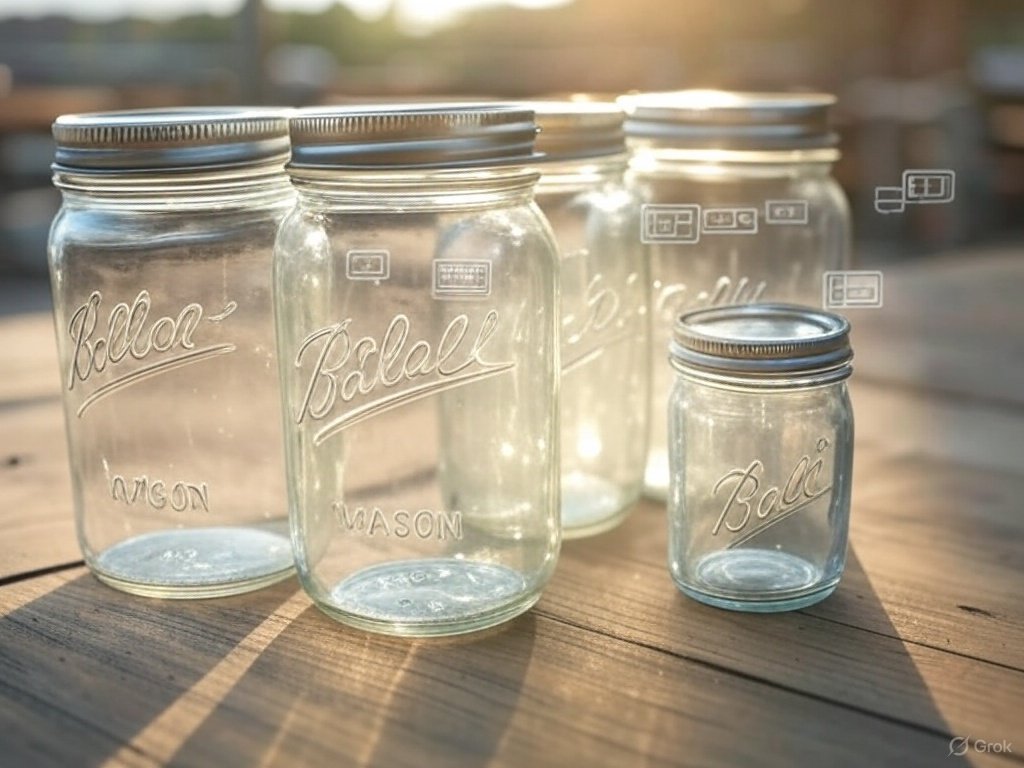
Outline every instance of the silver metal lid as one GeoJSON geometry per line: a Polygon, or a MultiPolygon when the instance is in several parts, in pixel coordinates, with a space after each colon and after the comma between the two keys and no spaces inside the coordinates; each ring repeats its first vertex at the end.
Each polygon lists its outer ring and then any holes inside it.
{"type": "Polygon", "coordinates": [[[508,104],[399,104],[298,110],[289,121],[293,157],[288,168],[383,169],[481,167],[533,162],[537,129],[532,109],[508,104]]]}
{"type": "Polygon", "coordinates": [[[833,95],[821,93],[758,93],[709,90],[681,90],[683,91],[640,93],[621,97],[619,101],[627,115],[625,127],[627,138],[643,140],[665,147],[738,150],[795,150],[833,147],[839,139],[828,127],[828,109],[837,101],[833,95]]]}
{"type": "Polygon", "coordinates": [[[837,380],[848,376],[853,355],[849,340],[849,322],[841,316],[803,306],[783,304],[750,304],[719,307],[688,312],[678,317],[670,346],[670,361],[679,369],[744,378],[788,377],[793,375],[822,374],[825,380],[837,380]]]}
{"type": "Polygon", "coordinates": [[[59,116],[52,128],[57,147],[54,168],[90,172],[135,172],[161,170],[204,169],[254,164],[275,159],[286,161],[289,147],[287,124],[288,109],[212,108],[200,107],[75,114],[59,116]]]}
{"type": "Polygon", "coordinates": [[[537,125],[541,129],[536,141],[536,150],[543,155],[542,162],[557,162],[620,154],[626,151],[623,123],[625,116],[621,108],[612,103],[604,102],[557,101],[537,101],[528,104],[535,112],[537,125]]]}

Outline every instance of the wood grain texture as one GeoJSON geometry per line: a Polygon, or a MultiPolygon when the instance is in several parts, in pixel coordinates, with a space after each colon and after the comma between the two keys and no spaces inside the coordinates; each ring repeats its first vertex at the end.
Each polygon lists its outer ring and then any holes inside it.
{"type": "Polygon", "coordinates": [[[885,385],[857,377],[856,372],[850,388],[855,415],[857,458],[913,455],[983,469],[1024,475],[1024,410],[980,400],[952,397],[911,387],[885,385]]]}
{"type": "Polygon", "coordinates": [[[75,533],[71,499],[71,489],[62,412],[59,401],[52,400],[6,409],[0,403],[0,530],[5,534],[0,548],[0,579],[81,560],[75,533]]]}
{"type": "MultiPolygon", "coordinates": [[[[1020,661],[1020,644],[1007,640],[1024,636],[1024,601],[1010,594],[997,602],[990,592],[974,594],[979,578],[965,585],[955,583],[963,570],[940,558],[932,562],[937,574],[925,588],[911,590],[916,602],[899,592],[921,574],[898,565],[899,556],[874,557],[875,542],[861,535],[862,524],[854,524],[848,568],[837,592],[821,605],[800,612],[771,616],[752,616],[719,611],[696,603],[674,592],[664,564],[665,516],[663,510],[646,503],[617,531],[588,542],[566,542],[557,574],[537,610],[618,639],[671,651],[685,658],[716,665],[830,702],[875,712],[913,727],[950,736],[964,731],[995,739],[1015,732],[1024,739],[1024,668],[1009,666],[1020,661]],[[958,608],[957,601],[975,608],[970,612],[958,608]]],[[[904,561],[917,562],[912,554],[904,561]]]]}
{"type": "Polygon", "coordinates": [[[0,408],[9,409],[21,404],[29,404],[44,400],[55,400],[60,396],[61,382],[52,315],[48,313],[32,312],[3,318],[0,322],[0,349],[4,349],[4,359],[0,384],[0,408]]]}
{"type": "Polygon", "coordinates": [[[884,308],[848,311],[853,328],[856,370],[862,378],[889,383],[897,383],[969,398],[1024,406],[1024,305],[1024,252],[1019,246],[959,251],[946,256],[884,268],[884,308]]]}
{"type": "Polygon", "coordinates": [[[230,600],[183,604],[139,600],[110,591],[78,569],[0,588],[0,697],[5,759],[37,765],[157,765],[319,765],[444,766],[759,764],[764,765],[935,765],[947,752],[949,737],[836,703],[829,702],[662,650],[625,642],[535,611],[492,633],[451,642],[411,642],[364,635],[330,621],[298,596],[294,582],[230,600]]]}

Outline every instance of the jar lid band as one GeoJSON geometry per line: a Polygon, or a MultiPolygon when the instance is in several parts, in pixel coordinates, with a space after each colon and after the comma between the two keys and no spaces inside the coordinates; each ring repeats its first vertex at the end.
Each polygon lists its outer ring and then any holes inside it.
{"type": "Polygon", "coordinates": [[[743,378],[762,379],[834,372],[837,379],[848,377],[853,354],[849,339],[849,322],[839,315],[803,306],[784,304],[749,304],[702,309],[682,314],[676,322],[670,347],[670,360],[679,369],[743,378]]]}
{"type": "Polygon", "coordinates": [[[297,111],[289,121],[293,155],[288,169],[334,168],[350,170],[482,167],[529,163],[535,160],[534,143],[537,131],[533,110],[509,104],[455,104],[437,105],[394,104],[388,105],[307,109],[297,111]]]}
{"type": "Polygon", "coordinates": [[[287,109],[231,108],[213,108],[199,107],[74,114],[57,117],[52,129],[56,145],[55,168],[86,172],[115,173],[204,169],[256,164],[277,159],[284,163],[288,152],[287,109]]]}
{"type": "Polygon", "coordinates": [[[619,100],[627,115],[625,128],[628,139],[673,148],[756,150],[791,150],[828,148],[838,144],[838,137],[828,126],[829,109],[837,102],[833,95],[820,93],[753,93],[698,90],[642,93],[623,96],[619,100]]]}
{"type": "Polygon", "coordinates": [[[536,142],[536,150],[543,155],[543,162],[558,162],[624,154],[626,150],[624,126],[625,114],[619,106],[610,102],[576,101],[536,101],[528,104],[536,113],[536,121],[540,130],[536,142]]]}

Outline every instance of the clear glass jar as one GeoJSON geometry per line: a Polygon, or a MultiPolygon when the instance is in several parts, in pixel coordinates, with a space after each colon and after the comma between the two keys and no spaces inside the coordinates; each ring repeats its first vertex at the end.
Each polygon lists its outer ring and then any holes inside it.
{"type": "Polygon", "coordinates": [[[63,193],[63,206],[51,228],[49,254],[77,530],[86,563],[102,581],[130,593],[166,598],[212,597],[248,591],[290,575],[293,561],[288,536],[270,278],[274,232],[295,197],[283,169],[288,156],[287,119],[282,111],[224,109],[220,110],[167,110],[63,116],[53,125],[57,146],[54,181],[63,193]]]}
{"type": "Polygon", "coordinates": [[[761,612],[791,610],[818,602],[833,592],[842,574],[846,556],[853,455],[853,416],[845,382],[852,370],[847,321],[837,315],[794,305],[768,304],[712,308],[683,314],[675,326],[670,359],[678,375],[668,405],[670,483],[669,506],[669,564],[672,577],[683,592],[700,601],[723,608],[761,612]]]}
{"type": "Polygon", "coordinates": [[[540,130],[536,148],[543,154],[535,199],[551,225],[560,249],[561,321],[561,525],[564,539],[592,535],[609,529],[622,521],[641,491],[646,460],[648,405],[647,281],[640,246],[636,239],[639,211],[637,199],[623,184],[626,161],[622,110],[611,104],[571,102],[538,102],[533,104],[540,130]]]}
{"type": "Polygon", "coordinates": [[[525,611],[537,600],[554,567],[559,547],[557,405],[557,255],[551,232],[532,199],[538,173],[529,169],[536,129],[532,110],[499,106],[402,106],[298,113],[290,122],[294,153],[289,169],[299,201],[278,232],[274,274],[293,538],[300,581],[318,606],[332,617],[366,630],[405,635],[451,635],[491,626],[525,611]]]}
{"type": "Polygon", "coordinates": [[[831,175],[831,166],[839,158],[835,134],[828,130],[828,111],[835,98],[824,94],[764,94],[711,91],[682,91],[625,96],[627,142],[632,150],[629,178],[644,200],[640,230],[649,271],[651,315],[651,429],[644,491],[652,497],[665,499],[668,477],[665,424],[662,414],[672,382],[662,355],[670,339],[675,318],[682,312],[703,307],[773,301],[821,307],[824,272],[850,268],[850,214],[844,194],[831,175]]]}

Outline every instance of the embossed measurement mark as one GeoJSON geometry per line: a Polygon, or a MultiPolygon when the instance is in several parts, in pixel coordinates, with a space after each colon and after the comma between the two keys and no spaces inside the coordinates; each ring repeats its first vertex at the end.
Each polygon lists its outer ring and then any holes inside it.
{"type": "Polygon", "coordinates": [[[346,253],[346,277],[351,280],[366,281],[382,281],[390,278],[390,252],[386,249],[352,249],[346,253]]]}
{"type": "Polygon", "coordinates": [[[434,259],[433,264],[433,295],[437,298],[456,297],[469,298],[490,296],[491,290],[491,261],[484,260],[434,259]]]}
{"type": "MultiPolygon", "coordinates": [[[[86,383],[93,374],[114,368],[129,358],[142,362],[154,354],[171,355],[113,378],[96,389],[82,400],[76,412],[79,418],[96,402],[124,388],[156,375],[236,350],[235,344],[223,343],[197,348],[193,337],[204,318],[204,308],[195,302],[184,305],[176,317],[164,316],[147,325],[151,307],[150,294],[143,289],[130,305],[123,302],[115,304],[106,318],[106,336],[96,334],[103,294],[94,290],[88,300],[72,314],[67,328],[73,344],[67,376],[67,389],[73,390],[77,382],[86,383]]],[[[219,313],[205,318],[207,322],[220,323],[235,311],[237,304],[232,301],[219,313]]]]}
{"type": "Polygon", "coordinates": [[[172,510],[180,512],[184,510],[209,512],[209,492],[207,483],[194,483],[179,481],[169,485],[162,480],[151,480],[145,475],[136,476],[129,481],[120,475],[114,475],[110,481],[111,498],[129,505],[141,503],[157,510],[170,506],[172,510]]]}
{"type": "Polygon", "coordinates": [[[672,243],[689,244],[698,242],[700,237],[700,206],[693,204],[646,204],[642,206],[641,242],[647,244],[672,243]]]}
{"type": "Polygon", "coordinates": [[[386,511],[379,507],[355,506],[351,508],[344,503],[334,502],[332,506],[340,527],[350,532],[363,534],[370,537],[389,537],[406,538],[411,537],[427,540],[463,539],[463,524],[461,511],[452,511],[424,509],[415,510],[401,509],[386,511]]]}
{"type": "Polygon", "coordinates": [[[843,271],[826,271],[823,275],[823,304],[827,309],[846,308],[881,308],[883,301],[883,275],[881,271],[859,270],[845,270],[843,271]]]}
{"type": "Polygon", "coordinates": [[[809,206],[806,200],[793,199],[791,200],[766,200],[765,205],[765,220],[767,224],[791,226],[798,225],[806,225],[809,220],[809,206]]]}
{"type": "Polygon", "coordinates": [[[702,209],[701,230],[701,235],[717,235],[721,234],[744,235],[752,235],[758,233],[758,209],[751,207],[721,207],[702,209]]]}
{"type": "MultiPolygon", "coordinates": [[[[763,462],[755,458],[746,468],[735,468],[724,474],[715,484],[711,492],[714,497],[732,481],[733,486],[725,504],[712,529],[712,535],[717,535],[723,526],[729,533],[741,533],[754,519],[767,521],[762,525],[741,535],[728,544],[729,548],[739,546],[773,525],[785,519],[831,491],[831,484],[824,488],[816,487],[823,465],[823,459],[820,455],[812,462],[810,456],[804,455],[799,460],[783,486],[771,486],[759,495],[764,467],[763,462]]],[[[828,439],[823,437],[817,441],[816,452],[821,455],[830,445],[828,439]]]]}
{"type": "Polygon", "coordinates": [[[908,169],[902,173],[902,187],[876,186],[874,207],[877,212],[882,214],[903,213],[907,204],[942,204],[952,202],[955,198],[955,171],[948,169],[908,169]]]}
{"type": "MultiPolygon", "coordinates": [[[[707,208],[697,204],[647,204],[642,207],[641,243],[650,244],[696,244],[706,235],[756,235],[759,230],[759,208],[748,205],[731,205],[707,208]]],[[[809,201],[799,199],[765,200],[764,209],[765,223],[771,225],[806,225],[809,220],[809,201]]]]}

